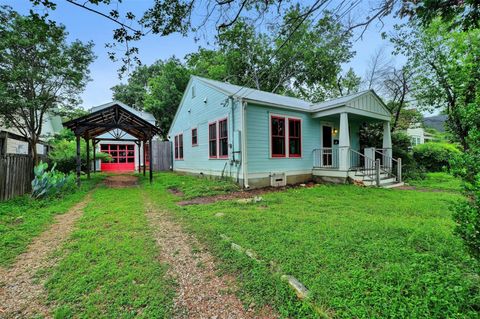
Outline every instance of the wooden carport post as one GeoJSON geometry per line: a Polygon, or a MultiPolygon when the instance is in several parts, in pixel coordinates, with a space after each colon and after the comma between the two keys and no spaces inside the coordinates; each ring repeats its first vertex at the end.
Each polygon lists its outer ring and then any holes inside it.
{"type": "Polygon", "coordinates": [[[85,138],[86,144],[86,164],[87,178],[90,179],[90,140],[89,138],[85,138]]]}
{"type": "Polygon", "coordinates": [[[138,172],[141,173],[141,155],[140,157],[141,153],[141,142],[142,141],[138,140],[136,141],[135,142],[135,143],[138,147],[138,172]]]}
{"type": "Polygon", "coordinates": [[[152,149],[152,138],[150,138],[149,141],[149,179],[150,183],[152,183],[153,177],[152,158],[152,154],[153,156],[152,149]]]}
{"type": "Polygon", "coordinates": [[[77,180],[77,184],[79,187],[81,183],[80,179],[81,171],[81,166],[80,147],[80,135],[76,135],[76,170],[77,180]]]}
{"type": "Polygon", "coordinates": [[[97,144],[95,139],[92,139],[93,153],[93,172],[95,175],[96,171],[96,144],[97,144]]]}
{"type": "Polygon", "coordinates": [[[146,141],[144,139],[143,144],[143,176],[146,176],[146,158],[145,145],[146,141]]]}

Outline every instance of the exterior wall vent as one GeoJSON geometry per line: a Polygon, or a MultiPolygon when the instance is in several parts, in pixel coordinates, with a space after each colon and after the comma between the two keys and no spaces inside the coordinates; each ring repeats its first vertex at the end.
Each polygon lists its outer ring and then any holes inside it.
{"type": "Polygon", "coordinates": [[[286,186],[286,174],[284,173],[271,173],[270,176],[270,186],[275,187],[281,187],[286,186]]]}

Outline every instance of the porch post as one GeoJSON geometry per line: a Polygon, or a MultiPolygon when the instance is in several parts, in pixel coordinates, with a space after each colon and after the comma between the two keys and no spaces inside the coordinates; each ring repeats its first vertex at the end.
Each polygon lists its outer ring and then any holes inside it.
{"type": "Polygon", "coordinates": [[[348,159],[350,144],[349,128],[348,117],[348,113],[345,112],[340,114],[339,142],[339,169],[342,171],[346,171],[350,168],[349,165],[349,157],[348,159]]]}
{"type": "Polygon", "coordinates": [[[384,150],[384,154],[383,163],[387,168],[391,169],[392,167],[392,143],[391,138],[390,123],[389,121],[385,121],[384,123],[383,121],[383,142],[382,146],[384,150]]]}

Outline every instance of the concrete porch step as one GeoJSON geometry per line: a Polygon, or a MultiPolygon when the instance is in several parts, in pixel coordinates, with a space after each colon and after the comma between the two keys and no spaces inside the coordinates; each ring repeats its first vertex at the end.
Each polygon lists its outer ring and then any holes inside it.
{"type": "Polygon", "coordinates": [[[404,186],[405,183],[403,182],[392,182],[394,183],[390,183],[386,184],[380,186],[383,188],[386,188],[387,189],[399,187],[404,186]]]}
{"type": "MultiPolygon", "coordinates": [[[[393,177],[389,177],[391,178],[386,178],[380,179],[380,186],[386,185],[389,184],[397,182],[395,181],[397,180],[393,177]]],[[[364,185],[369,186],[376,186],[376,180],[368,179],[370,180],[363,180],[364,185]]]]}

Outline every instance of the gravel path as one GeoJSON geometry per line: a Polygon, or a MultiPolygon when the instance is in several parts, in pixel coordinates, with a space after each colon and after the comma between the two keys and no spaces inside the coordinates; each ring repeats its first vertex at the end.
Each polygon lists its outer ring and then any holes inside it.
{"type": "Polygon", "coordinates": [[[56,260],[51,257],[52,253],[62,245],[69,236],[74,226],[74,223],[81,217],[84,208],[91,198],[91,192],[84,199],[73,207],[67,213],[55,216],[55,223],[47,230],[34,239],[34,240],[29,246],[26,252],[18,256],[14,265],[8,268],[0,268],[0,318],[21,318],[37,316],[51,317],[48,307],[45,306],[45,297],[46,293],[43,287],[44,281],[40,278],[35,278],[37,271],[54,266],[56,260]]]}
{"type": "Polygon", "coordinates": [[[195,238],[183,231],[180,225],[171,220],[168,212],[155,208],[146,195],[146,214],[154,234],[155,239],[161,250],[160,255],[161,260],[171,265],[167,274],[171,276],[177,281],[177,296],[174,302],[174,318],[273,318],[278,317],[269,309],[264,309],[259,313],[252,308],[246,309],[235,294],[235,284],[233,279],[225,276],[217,277],[214,259],[195,238]]]}

